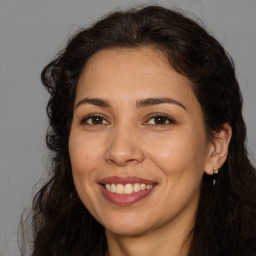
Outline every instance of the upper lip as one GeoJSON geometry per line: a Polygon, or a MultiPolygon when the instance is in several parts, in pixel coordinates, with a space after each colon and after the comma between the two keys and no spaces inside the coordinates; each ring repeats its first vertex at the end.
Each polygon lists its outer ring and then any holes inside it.
{"type": "Polygon", "coordinates": [[[99,180],[98,183],[101,184],[129,184],[139,183],[149,185],[154,184],[158,183],[157,182],[150,180],[134,176],[128,176],[124,177],[116,176],[109,176],[111,177],[106,177],[99,180]]]}

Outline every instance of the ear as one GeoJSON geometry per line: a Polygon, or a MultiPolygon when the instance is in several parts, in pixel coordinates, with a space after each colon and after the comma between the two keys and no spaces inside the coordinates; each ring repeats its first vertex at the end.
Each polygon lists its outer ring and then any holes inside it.
{"type": "Polygon", "coordinates": [[[213,175],[213,168],[215,167],[219,169],[223,165],[226,160],[228,154],[228,150],[229,144],[232,134],[232,130],[231,126],[227,123],[224,123],[220,131],[214,134],[213,138],[212,139],[209,143],[207,154],[208,154],[206,163],[205,168],[205,173],[209,175],[213,175]]]}

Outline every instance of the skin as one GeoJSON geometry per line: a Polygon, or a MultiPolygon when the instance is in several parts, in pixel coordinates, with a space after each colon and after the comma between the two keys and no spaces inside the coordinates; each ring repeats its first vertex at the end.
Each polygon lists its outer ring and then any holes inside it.
{"type": "Polygon", "coordinates": [[[192,82],[172,69],[158,51],[148,47],[132,49],[110,49],[100,51],[91,57],[84,68],[78,83],[74,109],[74,115],[70,133],[69,149],[74,181],[80,199],[95,218],[105,227],[109,250],[109,255],[187,255],[189,240],[184,244],[188,234],[193,226],[200,193],[200,186],[203,173],[212,174],[213,167],[220,167],[226,159],[228,146],[231,135],[231,128],[225,124],[222,131],[211,140],[207,140],[201,107],[192,89],[192,82]],[[106,200],[101,191],[97,182],[101,179],[110,176],[135,176],[151,180],[157,183],[155,189],[145,198],[134,204],[126,206],[116,205],[106,200]],[[140,100],[150,98],[165,98],[167,97],[175,101],[166,103],[137,106],[140,100]],[[94,102],[86,102],[84,98],[98,98],[108,102],[108,107],[94,102]],[[161,113],[160,119],[154,118],[161,113]],[[101,117],[89,117],[93,114],[101,117]]]}

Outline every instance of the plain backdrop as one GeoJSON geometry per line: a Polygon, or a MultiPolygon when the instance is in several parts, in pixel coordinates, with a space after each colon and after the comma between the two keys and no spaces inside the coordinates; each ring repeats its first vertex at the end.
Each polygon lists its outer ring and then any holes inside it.
{"type": "MultiPolygon", "coordinates": [[[[156,3],[168,7],[178,7],[189,11],[197,15],[204,23],[208,29],[224,46],[234,59],[238,78],[244,98],[244,115],[248,130],[248,146],[251,159],[255,164],[256,152],[256,123],[255,119],[256,105],[255,99],[256,95],[256,0],[165,0],[159,1],[109,0],[0,0],[0,152],[0,256],[12,256],[19,255],[17,243],[17,231],[19,219],[22,211],[25,207],[30,207],[32,196],[34,192],[33,188],[45,171],[47,164],[48,151],[45,145],[45,134],[48,123],[45,110],[48,96],[40,81],[40,73],[43,68],[65,44],[70,35],[82,26],[86,26],[97,20],[104,14],[114,9],[131,7],[135,5],[150,3],[156,3]]],[[[188,14],[197,19],[193,14],[188,14]]]]}

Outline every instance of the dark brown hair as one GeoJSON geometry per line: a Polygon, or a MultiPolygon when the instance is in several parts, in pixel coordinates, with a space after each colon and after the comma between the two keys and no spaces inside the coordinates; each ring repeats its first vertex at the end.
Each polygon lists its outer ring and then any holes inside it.
{"type": "Polygon", "coordinates": [[[68,149],[68,143],[77,83],[82,70],[89,58],[99,50],[119,47],[130,48],[149,46],[159,50],[163,54],[174,69],[188,78],[193,82],[195,94],[203,110],[206,129],[209,138],[219,131],[224,123],[229,123],[233,133],[229,147],[228,157],[217,177],[217,184],[213,187],[211,183],[212,176],[203,175],[201,194],[195,224],[191,234],[191,244],[188,256],[221,256],[225,255],[248,256],[256,255],[256,185],[255,170],[248,158],[245,144],[246,130],[242,114],[242,99],[232,60],[220,44],[199,25],[191,19],[185,17],[178,11],[169,10],[158,6],[149,6],[141,9],[131,9],[127,11],[119,11],[108,15],[90,27],[82,30],[74,36],[52,62],[45,67],[42,73],[42,82],[51,95],[47,108],[50,124],[47,133],[47,145],[53,153],[51,173],[48,181],[34,197],[32,213],[33,243],[32,256],[38,256],[65,255],[69,256],[90,255],[104,255],[107,246],[104,229],[90,214],[80,200],[74,201],[70,199],[69,194],[74,188],[68,149]]]}

